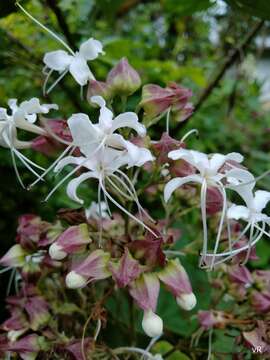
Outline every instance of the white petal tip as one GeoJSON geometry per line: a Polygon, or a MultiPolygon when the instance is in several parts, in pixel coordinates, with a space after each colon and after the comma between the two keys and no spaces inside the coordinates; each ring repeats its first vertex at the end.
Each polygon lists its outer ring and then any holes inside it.
{"type": "Polygon", "coordinates": [[[79,274],[78,275],[75,271],[71,271],[71,272],[67,274],[66,279],[66,283],[67,287],[73,289],[80,288],[86,285],[87,282],[84,277],[79,274]]]}
{"type": "Polygon", "coordinates": [[[144,314],[142,322],[142,327],[144,331],[148,336],[153,338],[161,336],[163,332],[163,322],[161,318],[150,310],[149,311],[145,311],[144,314]]]}
{"type": "Polygon", "coordinates": [[[197,304],[197,300],[193,292],[188,294],[183,294],[176,299],[178,305],[185,310],[189,311],[193,309],[196,305],[197,304]]]}
{"type": "Polygon", "coordinates": [[[68,254],[64,251],[63,251],[62,247],[58,245],[55,243],[54,243],[50,246],[49,251],[49,253],[50,257],[54,260],[60,260],[64,259],[67,255],[68,254]]]}

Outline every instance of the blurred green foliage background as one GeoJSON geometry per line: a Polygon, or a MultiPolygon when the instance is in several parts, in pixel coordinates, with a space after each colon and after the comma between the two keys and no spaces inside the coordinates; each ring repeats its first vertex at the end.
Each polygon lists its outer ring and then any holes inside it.
{"type": "MultiPolygon", "coordinates": [[[[231,0],[226,1],[204,0],[58,0],[30,0],[21,2],[33,16],[62,37],[75,49],[87,38],[93,37],[103,42],[106,54],[91,64],[97,79],[104,80],[109,69],[124,55],[140,73],[143,83],[156,83],[164,86],[170,81],[174,81],[193,90],[193,101],[196,105],[200,96],[219,72],[226,60],[245,38],[249,32],[263,20],[265,21],[258,35],[254,37],[246,49],[240,49],[236,59],[226,72],[217,86],[213,87],[209,96],[188,122],[182,124],[172,133],[179,140],[184,133],[193,128],[199,129],[199,139],[190,137],[189,146],[207,152],[222,152],[239,151],[246,156],[246,164],[257,176],[270,168],[270,112],[270,103],[260,100],[262,83],[256,76],[256,70],[261,59],[270,60],[267,44],[270,34],[270,8],[269,1],[231,0]]],[[[14,4],[14,0],[7,0],[0,3],[0,106],[5,107],[9,98],[17,98],[21,101],[34,96],[40,98],[45,102],[59,104],[60,111],[54,114],[59,118],[68,118],[73,112],[90,111],[89,105],[81,100],[79,88],[68,75],[47,98],[43,99],[42,90],[44,76],[42,72],[42,60],[44,53],[61,48],[58,43],[28,19],[14,4]]],[[[16,179],[8,150],[0,149],[0,232],[1,236],[0,255],[4,253],[14,241],[18,215],[25,213],[34,212],[51,221],[60,207],[76,206],[68,200],[63,188],[44,205],[42,201],[56,180],[51,177],[30,192],[21,189],[16,179]]],[[[270,247],[265,241],[259,244],[259,253],[263,256],[257,266],[264,268],[269,260],[270,247]]],[[[151,133],[152,138],[159,139],[165,128],[164,122],[160,122],[151,133]]],[[[36,162],[46,167],[52,161],[36,153],[30,156],[36,162]]],[[[129,100],[128,106],[133,109],[140,100],[139,92],[129,100]]],[[[264,178],[258,184],[270,191],[269,178],[264,178]]],[[[21,168],[25,184],[32,181],[31,175],[21,168]]],[[[186,327],[178,330],[187,335],[187,329],[193,330],[187,321],[186,327]]],[[[1,276],[1,290],[4,286],[5,278],[1,276]]],[[[192,229],[192,216],[189,220],[188,228],[192,229]]],[[[168,321],[173,323],[173,317],[168,316],[168,321]]],[[[202,282],[199,275],[194,281],[202,282]]],[[[170,309],[165,303],[163,308],[170,309]]]]}

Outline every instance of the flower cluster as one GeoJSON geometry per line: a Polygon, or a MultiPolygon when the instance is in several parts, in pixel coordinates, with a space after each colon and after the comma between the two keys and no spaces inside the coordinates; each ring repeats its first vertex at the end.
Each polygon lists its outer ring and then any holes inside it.
{"type": "MultiPolygon", "coordinates": [[[[260,312],[270,309],[269,274],[261,271],[250,272],[244,265],[254,254],[254,246],[264,235],[268,236],[269,218],[263,211],[270,199],[270,192],[255,189],[256,179],[242,164],[244,158],[240,153],[218,154],[207,154],[188,148],[186,140],[193,130],[178,140],[169,135],[170,120],[174,123],[183,121],[192,115],[191,91],[171,82],[164,88],[155,84],[144,84],[141,98],[134,111],[126,111],[127,99],[141,88],[142,80],[137,72],[124,57],[109,72],[105,81],[97,80],[87,63],[105,54],[101,42],[91,38],[81,44],[78,51],[73,50],[59,38],[30,15],[20,4],[23,12],[49,32],[66,50],[51,51],[44,56],[45,72],[44,93],[49,93],[68,72],[81,87],[88,85],[87,98],[90,113],[73,113],[66,119],[45,119],[44,114],[59,107],[55,104],[41,104],[39,99],[33,98],[18,105],[15,99],[8,100],[9,109],[0,108],[0,145],[10,150],[16,175],[20,183],[24,186],[16,164],[16,156],[35,177],[28,191],[52,171],[60,179],[45,198],[46,202],[67,180],[66,195],[82,208],[58,214],[62,220],[51,224],[34,215],[25,215],[20,218],[16,243],[0,260],[1,272],[13,271],[15,296],[6,297],[10,317],[1,325],[0,352],[16,353],[23,359],[35,359],[40,353],[53,354],[86,360],[85,355],[100,351],[100,359],[108,349],[96,343],[101,328],[106,326],[107,312],[104,303],[113,294],[122,291],[143,311],[142,328],[145,334],[152,338],[149,348],[125,347],[111,350],[116,356],[127,351],[140,353],[151,359],[162,359],[160,354],[152,355],[149,351],[153,343],[163,334],[163,319],[157,314],[161,286],[171,293],[179,307],[188,311],[195,308],[197,300],[188,275],[179,258],[179,230],[173,226],[179,215],[180,199],[199,199],[203,230],[200,266],[212,269],[217,266],[224,266],[229,293],[249,303],[255,311],[260,312]],[[58,156],[46,170],[33,162],[19,151],[30,148],[49,156],[58,156]],[[166,118],[166,131],[159,140],[150,139],[149,127],[166,118]],[[79,191],[89,180],[97,195],[88,208],[85,204],[90,202],[79,191]],[[19,131],[25,131],[38,135],[28,142],[18,139],[19,131]],[[89,320],[97,324],[93,337],[84,337],[89,320]],[[57,79],[47,90],[47,84],[54,70],[60,73],[57,79]],[[86,318],[88,297],[95,300],[91,310],[90,319],[86,318]],[[233,204],[229,199],[232,192],[245,204],[233,204]],[[82,320],[74,327],[73,314],[81,316],[82,320]],[[209,222],[214,222],[214,236],[210,236],[209,222]],[[138,199],[143,194],[143,204],[155,204],[147,209],[138,199]],[[232,259],[231,265],[221,265],[224,261],[232,259]],[[95,292],[95,287],[99,288],[99,298],[95,292]],[[119,112],[119,99],[123,108],[119,112]],[[161,208],[158,216],[155,207],[161,208]],[[171,205],[173,196],[177,200],[171,205]],[[239,220],[246,224],[243,228],[239,220]],[[197,197],[197,184],[200,190],[197,197]],[[87,325],[80,327],[82,321],[87,325]]],[[[225,325],[233,319],[224,312],[216,310],[200,312],[198,316],[202,328],[207,330],[225,325]]],[[[242,334],[251,343],[256,329],[242,334]]]]}

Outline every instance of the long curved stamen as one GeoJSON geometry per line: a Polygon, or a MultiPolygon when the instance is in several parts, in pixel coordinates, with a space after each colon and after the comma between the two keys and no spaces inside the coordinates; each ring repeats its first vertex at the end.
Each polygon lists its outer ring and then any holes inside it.
{"type": "Polygon", "coordinates": [[[181,138],[180,142],[183,143],[191,134],[195,133],[197,137],[199,133],[200,132],[196,129],[193,129],[189,131],[181,138]]]}
{"type": "Polygon", "coordinates": [[[74,51],[70,48],[68,44],[67,44],[57,35],[41,23],[30,14],[17,0],[15,4],[30,18],[30,19],[39,26],[46,32],[47,32],[55,39],[63,45],[73,56],[75,55],[74,51]]]}
{"type": "Polygon", "coordinates": [[[122,190],[117,187],[117,189],[127,200],[131,201],[135,201],[136,204],[138,209],[139,215],[139,216],[142,220],[142,212],[141,210],[142,208],[140,204],[136,195],[138,195],[133,193],[133,192],[122,179],[114,174],[110,175],[110,176],[115,178],[127,191],[130,195],[129,197],[126,193],[122,192],[122,190]]]}
{"type": "MultiPolygon", "coordinates": [[[[264,234],[270,237],[270,235],[264,231],[264,227],[263,229],[259,228],[261,231],[257,238],[256,239],[252,241],[253,242],[249,245],[246,245],[238,249],[233,250],[232,253],[229,252],[221,254],[217,254],[220,256],[221,255],[225,256],[228,255],[227,257],[220,260],[215,263],[215,265],[217,265],[223,263],[238,254],[249,249],[249,246],[252,248],[261,238],[263,235],[264,234]]],[[[207,254],[207,256],[211,256],[213,254],[207,254]]],[[[254,225],[255,227],[257,226],[255,225],[254,225]]]]}
{"type": "Polygon", "coordinates": [[[131,188],[137,200],[136,202],[138,207],[139,206],[141,210],[147,218],[154,223],[156,223],[156,222],[145,210],[142,206],[139,201],[135,187],[133,183],[125,173],[118,169],[114,172],[118,173],[123,176],[123,177],[131,188]]]}
{"type": "Polygon", "coordinates": [[[135,221],[140,224],[140,225],[146,229],[153,235],[156,237],[158,237],[156,233],[150,228],[128,211],[112,197],[107,191],[104,186],[103,182],[101,182],[101,187],[104,193],[111,202],[116,206],[130,217],[135,221]]]}
{"type": "Polygon", "coordinates": [[[176,256],[185,256],[187,255],[183,252],[175,250],[165,250],[162,252],[166,255],[168,255],[171,256],[169,255],[176,256]]]}
{"type": "Polygon", "coordinates": [[[213,329],[211,329],[209,330],[209,334],[208,349],[208,353],[207,360],[211,360],[212,346],[212,339],[213,329]]]}
{"type": "Polygon", "coordinates": [[[217,252],[219,244],[223,226],[225,218],[227,207],[227,200],[226,193],[222,184],[222,183],[219,182],[220,188],[222,192],[223,200],[223,205],[222,212],[219,225],[216,241],[215,245],[212,259],[210,268],[212,271],[214,264],[215,260],[215,256],[217,252]]]}
{"type": "Polygon", "coordinates": [[[169,107],[169,108],[166,115],[166,132],[169,136],[170,121],[170,117],[171,107],[169,107]]]}
{"type": "Polygon", "coordinates": [[[12,283],[16,273],[16,268],[14,268],[11,273],[10,275],[8,284],[6,294],[8,296],[10,294],[12,283]]]}
{"type": "Polygon", "coordinates": [[[29,171],[33,173],[33,174],[38,177],[41,175],[39,174],[33,169],[31,167],[21,155],[20,152],[15,149],[14,148],[14,152],[16,155],[29,171]]]}
{"type": "MultiPolygon", "coordinates": [[[[250,226],[250,223],[248,223],[244,229],[236,239],[237,240],[235,240],[231,243],[232,249],[233,247],[245,234],[248,230],[250,226]]],[[[234,250],[233,249],[231,253],[231,250],[229,247],[229,251],[226,252],[226,249],[225,251],[221,253],[218,253],[214,256],[217,257],[222,257],[228,255],[233,252],[234,251],[236,250],[234,250]]],[[[212,257],[213,255],[212,253],[208,253],[207,252],[206,257],[212,257]]],[[[235,249],[237,250],[239,249],[235,249]]]]}
{"type": "Polygon", "coordinates": [[[97,320],[97,325],[93,339],[95,340],[93,341],[96,341],[100,332],[101,328],[101,326],[102,324],[100,319],[97,320]]]}
{"type": "Polygon", "coordinates": [[[148,359],[153,360],[154,360],[154,356],[149,352],[145,350],[135,347],[120,347],[113,350],[113,353],[118,354],[124,353],[127,352],[133,352],[141,354],[147,357],[148,359]]]}
{"type": "MultiPolygon", "coordinates": [[[[13,165],[15,170],[15,173],[22,187],[25,188],[18,170],[15,158],[15,154],[16,155],[28,170],[38,177],[40,176],[34,169],[33,170],[29,164],[29,163],[33,166],[34,166],[42,170],[46,170],[44,169],[27,158],[22,154],[14,147],[10,141],[10,140],[6,135],[4,132],[3,137],[4,139],[7,144],[10,148],[11,152],[13,165]]],[[[12,127],[9,128],[10,136],[12,139],[12,127]]]]}
{"type": "Polygon", "coordinates": [[[110,178],[110,177],[114,177],[115,178],[119,181],[118,177],[117,176],[113,176],[113,174],[111,174],[109,178],[109,176],[106,177],[106,179],[113,187],[118,192],[126,199],[130,201],[133,201],[134,199],[135,198],[131,197],[121,190],[110,178]]]}
{"type": "MultiPolygon", "coordinates": [[[[16,162],[15,153],[15,149],[11,142],[7,134],[3,131],[2,135],[4,140],[9,148],[10,148],[10,150],[12,161],[13,166],[17,179],[24,190],[25,188],[25,186],[19,173],[16,162]]],[[[12,139],[12,128],[10,127],[8,129],[9,135],[12,139]]]]}
{"type": "MultiPolygon", "coordinates": [[[[153,346],[159,339],[162,336],[157,336],[153,338],[152,338],[149,343],[146,349],[144,350],[148,352],[149,352],[153,346]]],[[[146,359],[145,355],[142,355],[141,359],[139,360],[144,360],[146,359]]]]}
{"type": "Polygon", "coordinates": [[[20,152],[15,148],[14,150],[16,155],[17,155],[17,152],[21,158],[22,158],[28,163],[34,167],[35,167],[40,170],[45,171],[45,169],[32,161],[26,157],[20,152]]]}
{"type": "Polygon", "coordinates": [[[101,184],[101,179],[99,179],[98,192],[98,201],[99,217],[99,247],[102,248],[102,241],[103,225],[102,211],[101,206],[101,187],[100,182],[101,184]]]}
{"type": "Polygon", "coordinates": [[[249,246],[247,251],[246,254],[245,258],[242,264],[245,265],[248,261],[251,251],[252,247],[251,246],[252,241],[255,236],[256,239],[256,234],[254,237],[254,222],[252,222],[250,232],[250,236],[248,242],[248,246],[249,246]]]}
{"type": "MultiPolygon", "coordinates": [[[[44,179],[44,178],[57,164],[69,151],[72,147],[72,144],[70,144],[62,153],[49,167],[49,168],[45,170],[45,172],[41,175],[32,183],[26,188],[29,190],[30,190],[35,184],[44,179]]],[[[70,154],[71,155],[75,148],[76,147],[74,147],[70,154]]]]}
{"type": "Polygon", "coordinates": [[[95,150],[91,155],[91,156],[85,159],[81,164],[77,166],[68,174],[53,188],[44,200],[44,202],[46,202],[60,186],[72,175],[89,161],[89,159],[95,155],[102,147],[103,146],[105,141],[106,141],[106,137],[105,137],[98,147],[95,150]]]}
{"type": "Polygon", "coordinates": [[[43,72],[44,75],[46,75],[43,86],[42,90],[43,88],[43,96],[47,95],[46,94],[46,89],[48,81],[50,77],[54,70],[52,69],[48,71],[48,73],[43,72]]]}
{"type": "Polygon", "coordinates": [[[59,187],[71,176],[78,171],[86,162],[87,164],[88,159],[87,159],[81,163],[81,164],[77,166],[61,180],[60,181],[49,193],[44,200],[44,202],[48,201],[48,200],[59,187]]]}
{"type": "Polygon", "coordinates": [[[13,146],[10,150],[12,159],[12,161],[15,173],[18,180],[23,189],[25,189],[25,186],[19,173],[16,162],[14,151],[13,146]]]}
{"type": "Polygon", "coordinates": [[[65,69],[67,70],[64,70],[61,74],[49,88],[46,93],[47,94],[49,94],[54,88],[63,78],[67,73],[68,73],[69,69],[65,69]]]}
{"type": "Polygon", "coordinates": [[[205,260],[208,246],[208,244],[207,218],[206,211],[206,201],[207,185],[206,180],[204,180],[201,187],[201,211],[203,227],[203,244],[202,255],[199,263],[200,268],[205,260]]]}
{"type": "Polygon", "coordinates": [[[11,270],[13,268],[11,267],[7,267],[1,270],[0,271],[0,275],[6,272],[11,270]]]}

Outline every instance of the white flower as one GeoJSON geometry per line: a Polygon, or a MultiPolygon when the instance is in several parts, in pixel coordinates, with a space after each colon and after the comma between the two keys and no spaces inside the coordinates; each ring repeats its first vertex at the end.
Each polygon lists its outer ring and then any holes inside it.
{"type": "Polygon", "coordinates": [[[146,133],[145,127],[139,123],[137,115],[133,112],[127,112],[120,114],[113,119],[113,113],[106,106],[105,100],[100,96],[95,96],[91,98],[91,102],[100,105],[100,112],[99,121],[97,124],[93,124],[87,115],[82,113],[72,115],[68,120],[68,124],[72,135],[75,146],[79,146],[81,151],[84,155],[89,156],[100,146],[107,146],[114,149],[126,149],[130,156],[129,166],[140,166],[148,161],[152,161],[153,157],[148,149],[138,147],[125,139],[120,134],[116,134],[115,131],[124,127],[130,128],[136,131],[140,136],[144,136],[146,133]]]}
{"type": "Polygon", "coordinates": [[[17,137],[17,129],[21,129],[40,135],[45,135],[46,131],[33,123],[37,120],[37,114],[46,114],[52,109],[58,109],[57,104],[45,104],[41,105],[38,98],[33,98],[28,101],[24,101],[19,105],[17,105],[17,99],[10,99],[8,103],[10,111],[4,108],[0,108],[0,145],[11,150],[12,160],[17,177],[22,186],[24,187],[16,166],[15,155],[19,158],[22,163],[36,176],[39,177],[35,170],[30,166],[33,166],[39,169],[44,170],[43,168],[37,165],[23,155],[17,150],[31,147],[31,142],[27,141],[20,141],[17,137]]]}
{"type": "MultiPolygon", "coordinates": [[[[234,178],[231,170],[221,172],[223,165],[228,161],[233,161],[240,164],[243,160],[243,156],[238,153],[230,153],[226,155],[219,154],[217,153],[209,156],[203,153],[197,151],[182,149],[169,152],[168,157],[174,160],[183,159],[196,169],[197,173],[183,177],[178,177],[174,178],[167,183],[164,189],[164,198],[166,202],[169,200],[173,192],[179,187],[187,183],[193,182],[201,184],[201,208],[203,227],[203,236],[204,234],[201,264],[205,260],[207,251],[208,243],[206,209],[206,195],[208,186],[217,187],[223,195],[223,208],[213,254],[215,255],[217,251],[226,213],[226,194],[223,183],[220,181],[230,174],[230,178],[234,178]]],[[[238,173],[235,174],[236,179],[239,172],[241,174],[242,169],[238,169],[238,173]]],[[[213,263],[214,261],[214,257],[213,255],[213,263]]]]}
{"type": "Polygon", "coordinates": [[[50,69],[48,76],[45,82],[45,87],[48,80],[48,78],[53,71],[58,71],[60,74],[60,76],[50,88],[47,92],[48,94],[52,89],[63,77],[67,72],[71,72],[70,73],[78,84],[82,86],[86,85],[89,80],[95,78],[86,62],[96,59],[100,53],[103,54],[102,45],[100,41],[91,38],[86,41],[82,43],[78,51],[74,52],[70,50],[70,54],[66,51],[62,50],[58,50],[46,53],[43,59],[46,66],[45,69],[50,69]]]}
{"type": "MultiPolygon", "coordinates": [[[[269,233],[265,231],[265,226],[270,224],[270,218],[265,214],[262,211],[270,200],[270,192],[261,190],[254,191],[256,181],[253,175],[248,171],[241,169],[232,169],[227,174],[227,183],[226,187],[237,192],[245,202],[246,206],[233,204],[230,207],[227,212],[227,219],[242,220],[248,222],[244,229],[231,245],[229,251],[228,250],[214,256],[220,259],[214,264],[217,265],[229,259],[233,256],[247,250],[246,261],[248,260],[251,248],[260,240],[263,235],[270,237],[269,233]],[[231,249],[249,230],[249,239],[248,244],[236,249],[231,249]],[[257,231],[253,232],[255,228],[257,231]]],[[[211,258],[214,254],[207,254],[207,257],[211,258]]]]}

